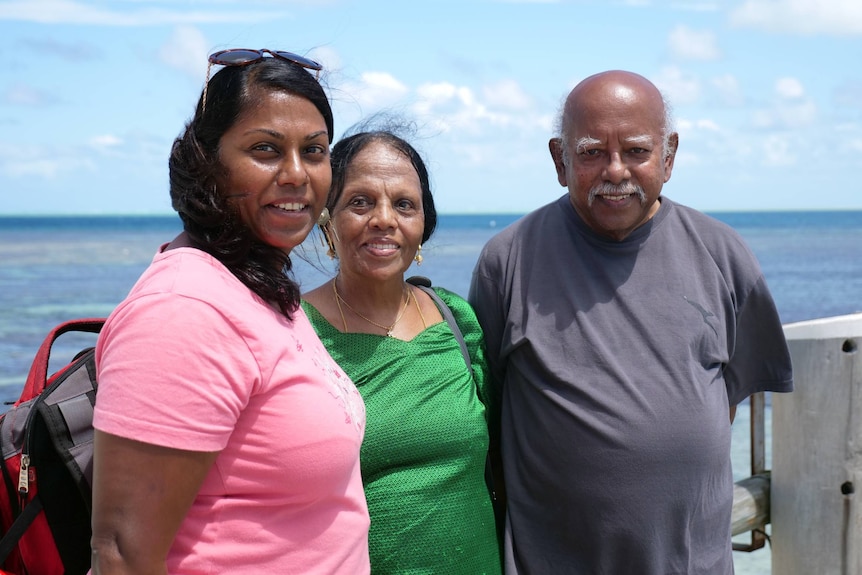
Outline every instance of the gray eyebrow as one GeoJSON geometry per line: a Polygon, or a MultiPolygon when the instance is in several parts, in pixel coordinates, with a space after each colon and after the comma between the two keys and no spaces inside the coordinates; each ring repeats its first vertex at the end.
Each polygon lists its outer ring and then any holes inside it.
{"type": "Polygon", "coordinates": [[[638,136],[635,136],[625,139],[625,142],[631,144],[642,144],[651,145],[654,140],[652,136],[648,135],[642,135],[638,136]]]}
{"type": "Polygon", "coordinates": [[[588,136],[579,138],[576,142],[576,152],[580,153],[584,152],[587,146],[601,144],[601,141],[595,138],[588,136]]]}
{"type": "MultiPolygon", "coordinates": [[[[581,153],[585,151],[588,146],[603,144],[601,140],[588,136],[580,137],[576,142],[576,152],[581,153]]],[[[654,140],[652,136],[647,134],[629,137],[624,140],[625,143],[631,145],[641,145],[650,146],[653,144],[654,140]]]]}

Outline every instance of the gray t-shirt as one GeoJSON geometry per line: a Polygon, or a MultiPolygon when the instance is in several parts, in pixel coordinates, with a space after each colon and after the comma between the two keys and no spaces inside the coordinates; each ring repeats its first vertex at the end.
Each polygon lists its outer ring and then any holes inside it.
{"type": "Polygon", "coordinates": [[[502,452],[508,502],[505,548],[506,574],[721,575],[733,573],[730,524],[733,484],[730,456],[729,408],[757,391],[792,391],[791,361],[778,315],[756,259],[731,227],[663,197],[657,214],[620,243],[599,236],[587,228],[566,196],[522,218],[487,242],[475,269],[469,298],[484,329],[490,366],[502,398],[502,452]]]}

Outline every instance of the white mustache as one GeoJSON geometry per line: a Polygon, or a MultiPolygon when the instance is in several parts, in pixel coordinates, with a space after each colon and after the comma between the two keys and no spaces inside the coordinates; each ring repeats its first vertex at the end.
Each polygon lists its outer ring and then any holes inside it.
{"type": "Polygon", "coordinates": [[[609,182],[603,182],[593,187],[590,191],[588,198],[588,205],[592,205],[595,198],[600,195],[614,196],[631,195],[636,195],[642,204],[646,202],[646,197],[642,187],[629,181],[626,181],[618,185],[613,184],[609,182]]]}

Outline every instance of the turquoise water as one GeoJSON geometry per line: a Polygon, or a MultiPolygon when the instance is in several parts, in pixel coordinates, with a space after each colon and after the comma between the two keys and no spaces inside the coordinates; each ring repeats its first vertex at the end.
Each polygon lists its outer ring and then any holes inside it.
{"type": "MultiPolygon", "coordinates": [[[[173,237],[181,229],[177,216],[91,216],[83,217],[0,217],[0,393],[19,388],[39,343],[50,328],[61,321],[78,317],[107,315],[124,296],[151,259],[159,245],[173,237]]],[[[851,313],[862,310],[862,211],[838,212],[759,212],[711,214],[739,230],[760,261],[784,323],[851,313]]],[[[408,273],[429,276],[433,282],[466,296],[473,266],[484,243],[505,226],[518,219],[518,215],[483,214],[479,215],[441,215],[437,232],[423,248],[424,261],[420,268],[415,265],[408,273]]],[[[312,288],[330,277],[335,272],[316,232],[295,253],[295,273],[304,288],[312,288]]],[[[80,344],[73,340],[66,348],[73,351],[80,344]]]]}
{"type": "MultiPolygon", "coordinates": [[[[7,401],[17,398],[33,357],[45,334],[56,324],[72,318],[106,316],[125,295],[147,265],[160,244],[169,240],[181,229],[176,216],[150,217],[0,217],[0,399],[7,401]]],[[[862,211],[838,212],[760,212],[711,214],[740,231],[760,261],[784,323],[862,311],[862,211]]],[[[433,282],[466,296],[472,270],[482,246],[494,234],[517,219],[517,215],[484,214],[480,215],[441,215],[436,235],[423,247],[424,262],[407,273],[429,276],[433,282]]],[[[316,233],[295,254],[295,273],[305,289],[329,279],[334,270],[316,233]]],[[[741,405],[734,429],[733,459],[736,479],[748,476],[748,409],[741,405]]],[[[737,575],[769,574],[770,557],[768,549],[749,554],[735,553],[737,575]]],[[[66,362],[81,347],[92,343],[92,336],[63,336],[55,348],[53,369],[66,362]]]]}

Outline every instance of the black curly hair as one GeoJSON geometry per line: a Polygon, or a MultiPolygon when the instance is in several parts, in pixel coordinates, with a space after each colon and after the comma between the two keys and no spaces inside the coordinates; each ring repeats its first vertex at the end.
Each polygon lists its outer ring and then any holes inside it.
{"type": "Polygon", "coordinates": [[[285,316],[291,319],[300,302],[300,288],[289,274],[292,264],[289,256],[280,250],[259,240],[241,220],[236,210],[217,188],[216,181],[225,171],[217,159],[221,138],[237,121],[248,108],[255,105],[261,90],[287,92],[309,99],[324,117],[331,144],[333,136],[333,115],[327,95],[316,78],[304,68],[290,61],[267,57],[249,65],[224,67],[211,77],[198,102],[195,114],[173,144],[169,161],[170,194],[173,208],[178,212],[186,232],[195,246],[216,258],[251,290],[265,300],[275,302],[285,316]]]}

